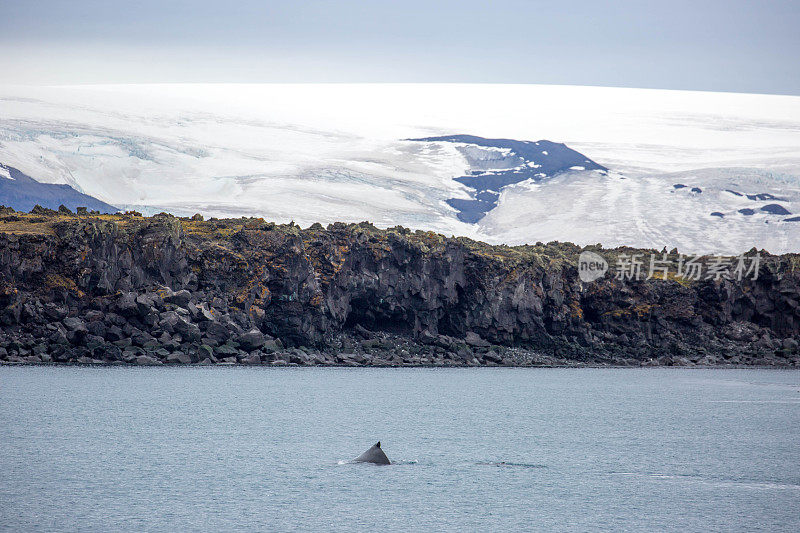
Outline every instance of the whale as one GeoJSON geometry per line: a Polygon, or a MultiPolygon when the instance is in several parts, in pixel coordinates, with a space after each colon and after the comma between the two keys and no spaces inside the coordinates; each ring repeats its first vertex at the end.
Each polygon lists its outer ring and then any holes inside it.
{"type": "Polygon", "coordinates": [[[381,448],[381,444],[379,440],[378,442],[356,458],[352,462],[361,463],[370,463],[380,465],[389,465],[391,462],[381,448]]]}

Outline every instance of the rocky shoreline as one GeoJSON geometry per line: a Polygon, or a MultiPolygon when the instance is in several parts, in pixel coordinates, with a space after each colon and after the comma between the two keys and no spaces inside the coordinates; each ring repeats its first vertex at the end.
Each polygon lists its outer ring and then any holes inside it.
{"type": "Polygon", "coordinates": [[[27,214],[0,207],[0,364],[129,364],[133,365],[196,364],[396,366],[761,366],[795,367],[800,365],[800,255],[771,256],[764,251],[758,279],[685,281],[680,279],[618,280],[610,272],[594,282],[581,282],[576,267],[580,252],[589,249],[609,259],[633,249],[580,248],[567,242],[513,247],[499,246],[398,227],[380,231],[369,223],[314,225],[307,229],[250,218],[205,221],[199,217],[80,214],[37,208],[27,214]]]}

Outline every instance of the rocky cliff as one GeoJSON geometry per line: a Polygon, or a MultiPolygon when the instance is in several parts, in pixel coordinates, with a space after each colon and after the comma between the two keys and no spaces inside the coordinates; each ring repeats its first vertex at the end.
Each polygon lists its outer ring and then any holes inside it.
{"type": "MultiPolygon", "coordinates": [[[[303,228],[251,219],[180,219],[165,214],[147,218],[136,215],[75,215],[38,208],[28,215],[0,209],[0,360],[9,362],[160,363],[339,364],[540,365],[544,364],[699,365],[749,364],[795,366],[800,362],[800,255],[762,256],[758,279],[687,281],[670,273],[666,279],[618,280],[610,273],[588,284],[578,279],[577,258],[582,249],[567,242],[513,247],[497,246],[398,227],[380,231],[369,223],[303,228]]],[[[610,260],[633,249],[604,250],[598,246],[589,248],[610,260]]]]}

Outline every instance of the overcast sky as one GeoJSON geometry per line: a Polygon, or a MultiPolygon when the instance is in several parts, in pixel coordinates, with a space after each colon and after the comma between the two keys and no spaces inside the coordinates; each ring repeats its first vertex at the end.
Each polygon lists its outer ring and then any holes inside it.
{"type": "Polygon", "coordinates": [[[310,1],[102,0],[0,0],[0,67],[3,83],[209,82],[475,82],[568,84],[800,94],[800,3],[796,1],[745,0],[529,1],[501,0],[310,1]]]}

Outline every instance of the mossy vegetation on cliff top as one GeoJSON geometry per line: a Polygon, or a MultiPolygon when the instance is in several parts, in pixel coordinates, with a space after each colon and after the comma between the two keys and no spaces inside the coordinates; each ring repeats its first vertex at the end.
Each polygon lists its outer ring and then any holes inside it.
{"type": "MultiPolygon", "coordinates": [[[[15,362],[52,353],[57,361],[260,362],[292,361],[292,354],[275,355],[281,347],[306,347],[398,364],[433,361],[437,364],[528,364],[499,352],[521,349],[533,357],[544,354],[552,361],[591,361],[618,364],[646,363],[655,357],[665,364],[718,364],[709,354],[719,354],[727,364],[796,364],[796,339],[800,332],[800,259],[796,254],[773,256],[763,252],[759,279],[684,279],[677,275],[678,251],[586,246],[555,242],[507,246],[401,227],[381,229],[368,222],[316,224],[304,229],[293,223],[277,224],[260,218],[206,219],[199,215],[182,219],[163,213],[148,218],[134,212],[111,215],[37,209],[28,214],[0,208],[0,345],[15,362]],[[578,257],[584,251],[597,252],[612,270],[588,284],[578,276],[578,257]],[[618,260],[638,254],[640,278],[633,280],[616,277],[618,260]],[[651,255],[672,265],[665,279],[646,279],[651,255]],[[277,344],[268,349],[252,347],[254,337],[277,344]]],[[[302,365],[314,360],[295,354],[302,365]]]]}
{"type": "MultiPolygon", "coordinates": [[[[671,251],[625,247],[605,248],[600,243],[581,247],[573,243],[556,241],[513,246],[488,244],[465,237],[447,236],[430,231],[414,230],[400,226],[381,229],[369,222],[353,223],[334,223],[326,226],[316,223],[305,229],[293,223],[279,224],[260,218],[249,217],[222,219],[214,218],[205,219],[200,215],[189,217],[175,217],[164,212],[147,218],[134,211],[116,214],[82,213],[75,214],[65,210],[58,211],[37,207],[29,213],[16,212],[12,209],[0,206],[0,233],[24,235],[28,234],[55,235],[57,231],[66,232],[108,224],[121,233],[135,233],[155,222],[173,226],[181,238],[198,241],[204,240],[226,248],[239,232],[277,232],[282,235],[299,237],[307,245],[331,235],[347,236],[366,240],[379,250],[382,246],[388,253],[390,249],[389,240],[401,241],[423,253],[442,251],[449,245],[457,243],[476,256],[503,264],[523,264],[549,270],[560,270],[566,267],[576,267],[581,251],[592,251],[604,257],[612,269],[622,255],[641,254],[642,266],[646,271],[651,253],[659,259],[666,259],[672,266],[666,277],[666,281],[687,285],[691,281],[677,275],[676,267],[682,254],[676,248],[671,251]]],[[[785,254],[775,267],[792,271],[800,270],[800,254],[785,254]]],[[[761,257],[771,257],[767,251],[760,250],[761,257]]],[[[705,256],[699,259],[705,264],[712,256],[705,256]]],[[[752,255],[757,251],[753,248],[745,254],[752,255]]],[[[653,279],[661,281],[660,275],[653,279]]]]}

